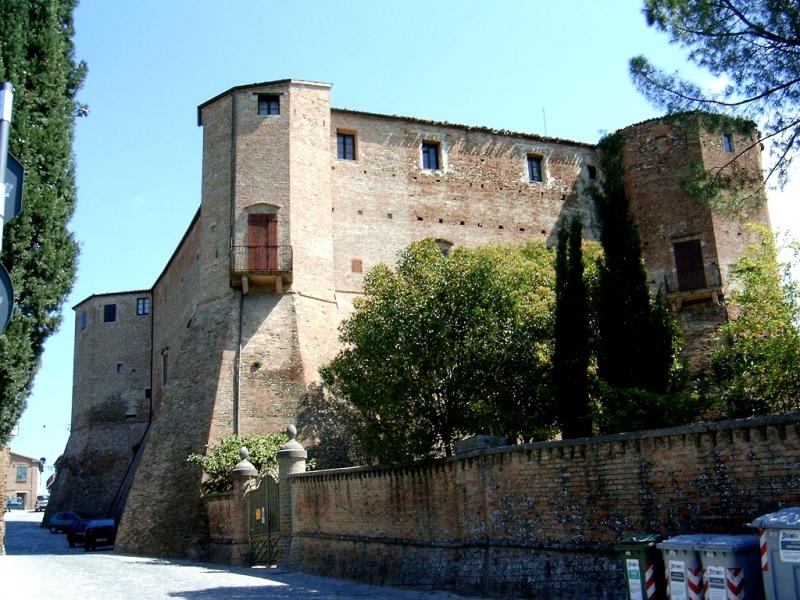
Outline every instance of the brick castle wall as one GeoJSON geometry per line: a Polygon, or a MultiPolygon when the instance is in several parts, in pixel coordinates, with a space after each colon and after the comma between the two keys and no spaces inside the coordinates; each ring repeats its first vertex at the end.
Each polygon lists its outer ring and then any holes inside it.
{"type": "Polygon", "coordinates": [[[645,531],[669,534],[704,532],[743,532],[743,525],[760,515],[800,501],[800,414],[688,426],[680,428],[575,441],[538,443],[504,448],[413,467],[386,469],[362,468],[312,472],[291,476],[292,512],[292,559],[309,572],[390,585],[426,586],[501,596],[519,595],[553,598],[626,598],[622,569],[612,547],[621,537],[645,531]]]}
{"type": "Polygon", "coordinates": [[[150,367],[152,300],[150,290],[95,295],[75,306],[75,348],[73,378],[73,399],[70,435],[65,450],[56,462],[57,476],[52,488],[45,519],[56,512],[66,510],[78,510],[103,517],[110,512],[122,489],[123,482],[146,429],[150,408],[150,367]],[[141,298],[150,303],[146,314],[137,315],[137,302],[141,298]],[[105,322],[104,306],[115,305],[114,320],[105,322]]]}

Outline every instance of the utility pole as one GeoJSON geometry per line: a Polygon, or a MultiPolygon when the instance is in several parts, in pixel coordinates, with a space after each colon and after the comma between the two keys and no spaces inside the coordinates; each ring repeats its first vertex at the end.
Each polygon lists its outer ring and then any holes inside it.
{"type": "MultiPolygon", "coordinates": [[[[2,200],[0,204],[0,252],[2,248],[3,230],[6,223],[15,217],[21,211],[24,174],[24,170],[18,161],[8,153],[8,146],[11,122],[14,90],[11,82],[3,82],[0,88],[0,185],[2,200]]],[[[4,331],[11,317],[14,305],[14,295],[12,283],[8,272],[4,266],[0,263],[0,334],[4,331]]]]}
{"type": "Polygon", "coordinates": [[[3,201],[0,207],[0,251],[2,248],[2,235],[7,216],[5,212],[6,186],[6,178],[8,147],[10,128],[12,116],[13,96],[13,85],[9,82],[3,82],[0,92],[0,183],[2,183],[3,201]]]}

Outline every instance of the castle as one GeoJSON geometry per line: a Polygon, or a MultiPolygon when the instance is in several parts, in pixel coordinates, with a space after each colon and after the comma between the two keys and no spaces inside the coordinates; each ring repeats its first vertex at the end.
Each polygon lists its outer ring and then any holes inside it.
{"type": "MultiPolygon", "coordinates": [[[[200,497],[201,474],[186,456],[229,434],[278,431],[294,420],[298,398],[337,351],[337,327],[361,292],[364,273],[378,263],[393,264],[398,251],[414,240],[433,238],[443,247],[541,239],[553,242],[559,220],[566,214],[581,212],[588,238],[597,238],[597,227],[585,187],[601,175],[595,145],[535,135],[330,108],[330,85],[289,79],[234,87],[198,106],[198,122],[203,128],[202,205],[152,289],[92,295],[76,305],[72,429],[52,492],[49,511],[68,509],[115,513],[122,518],[117,546],[123,552],[206,558],[209,527],[200,497]]],[[[692,115],[648,121],[623,129],[627,189],[640,230],[650,285],[665,290],[684,332],[687,356],[699,369],[705,362],[704,346],[726,317],[723,299],[729,292],[728,271],[752,237],[741,221],[718,216],[685,195],[680,184],[693,160],[710,167],[730,166],[760,175],[760,151],[753,133],[704,131],[692,115]]],[[[766,207],[749,218],[768,224],[766,207]]]]}

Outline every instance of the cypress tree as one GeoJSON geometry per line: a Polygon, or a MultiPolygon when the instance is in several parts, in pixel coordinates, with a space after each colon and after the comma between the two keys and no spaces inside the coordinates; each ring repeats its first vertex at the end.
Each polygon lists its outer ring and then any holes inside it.
{"type": "Polygon", "coordinates": [[[3,28],[0,40],[0,81],[11,81],[15,90],[9,149],[25,167],[24,207],[21,213],[5,227],[1,261],[9,271],[14,286],[16,309],[4,334],[0,336],[0,442],[5,442],[24,408],[46,339],[60,325],[62,304],[74,281],[78,246],[66,226],[73,212],[76,192],[72,151],[74,119],[80,110],[74,98],[85,77],[86,66],[74,58],[72,14],[77,0],[0,0],[0,22],[3,28]]]}
{"type": "Polygon", "coordinates": [[[586,285],[583,278],[584,270],[581,244],[582,238],[582,223],[579,215],[574,215],[569,222],[563,221],[559,229],[556,262],[555,346],[553,362],[555,393],[563,439],[592,436],[592,423],[589,406],[588,389],[588,370],[590,357],[589,344],[590,333],[589,324],[589,309],[586,285]]]}
{"type": "Polygon", "coordinates": [[[604,178],[601,189],[593,189],[594,203],[600,226],[600,239],[605,257],[600,268],[595,310],[598,330],[597,351],[598,375],[603,390],[607,432],[621,429],[632,430],[657,425],[659,411],[656,396],[668,391],[677,337],[677,332],[670,314],[659,295],[653,302],[647,285],[638,230],[629,212],[629,205],[624,186],[623,138],[619,133],[604,138],[599,144],[604,178]]]}

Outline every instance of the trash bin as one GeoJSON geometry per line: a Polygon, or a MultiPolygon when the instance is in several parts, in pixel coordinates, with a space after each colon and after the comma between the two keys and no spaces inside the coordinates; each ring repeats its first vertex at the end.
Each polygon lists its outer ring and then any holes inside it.
{"type": "Polygon", "coordinates": [[[657,545],[662,554],[666,577],[666,597],[670,600],[703,600],[703,570],[698,549],[699,545],[714,536],[710,534],[686,534],[676,536],[665,540],[657,545]]]}
{"type": "Polygon", "coordinates": [[[767,600],[781,600],[785,598],[800,598],[800,507],[792,507],[759,517],[751,525],[759,529],[761,566],[761,573],[767,600]]]}
{"type": "Polygon", "coordinates": [[[754,535],[716,535],[697,545],[702,563],[705,593],[705,600],[764,600],[764,592],[761,574],[759,546],[759,538],[754,535]]]}
{"type": "Polygon", "coordinates": [[[624,567],[629,600],[664,600],[664,572],[661,554],[655,545],[665,537],[657,534],[636,534],[638,535],[623,538],[615,547],[624,567]]]}

